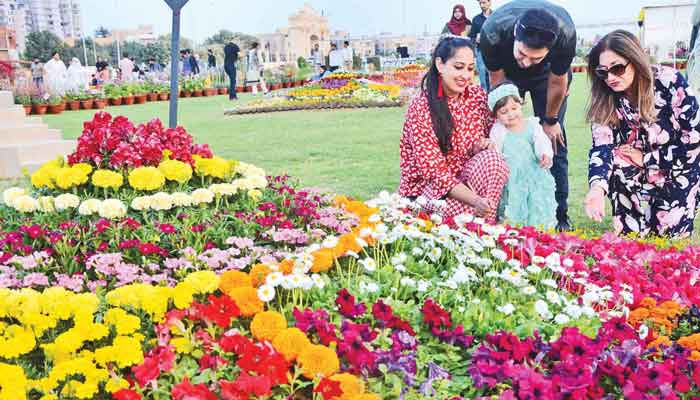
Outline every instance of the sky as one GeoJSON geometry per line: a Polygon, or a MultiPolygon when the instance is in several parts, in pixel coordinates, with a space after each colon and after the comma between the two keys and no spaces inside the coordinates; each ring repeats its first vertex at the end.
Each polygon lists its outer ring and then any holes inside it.
{"type": "MultiPolygon", "coordinates": [[[[353,36],[377,34],[381,32],[404,33],[439,32],[449,18],[456,0],[252,0],[189,0],[182,12],[182,35],[199,42],[221,29],[253,34],[274,32],[277,28],[287,26],[287,17],[302,7],[306,1],[328,17],[332,31],[339,30],[347,31],[353,36]]],[[[111,28],[130,28],[142,24],[152,24],[157,34],[170,32],[172,15],[164,0],[80,0],[83,12],[83,20],[87,33],[92,34],[97,27],[104,26],[111,28]]],[[[635,21],[642,6],[665,4],[688,4],[696,0],[552,0],[568,9],[577,25],[605,21],[635,21]]],[[[462,0],[470,17],[480,12],[477,0],[462,0]]],[[[510,0],[493,0],[494,9],[510,0]]]]}

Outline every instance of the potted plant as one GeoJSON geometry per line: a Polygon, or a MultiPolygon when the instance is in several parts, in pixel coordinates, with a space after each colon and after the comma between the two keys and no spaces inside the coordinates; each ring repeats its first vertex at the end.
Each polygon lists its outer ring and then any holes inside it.
{"type": "Polygon", "coordinates": [[[25,115],[29,115],[32,110],[31,87],[27,84],[17,84],[15,88],[13,95],[14,95],[14,103],[18,105],[22,105],[25,111],[25,115]]]}
{"type": "Polygon", "coordinates": [[[193,88],[194,87],[193,78],[189,77],[187,77],[183,79],[181,86],[181,94],[180,92],[181,97],[186,97],[184,98],[190,97],[192,96],[193,88]]]}
{"type": "Polygon", "coordinates": [[[144,82],[143,85],[145,92],[146,90],[147,96],[147,101],[150,102],[154,102],[158,100],[158,94],[156,91],[156,84],[151,82],[144,82]]]}
{"type": "Polygon", "coordinates": [[[76,111],[80,109],[80,106],[79,93],[70,91],[66,93],[65,97],[67,108],[68,110],[72,110],[76,111]]]}
{"type": "Polygon", "coordinates": [[[81,108],[87,110],[93,109],[94,101],[93,95],[87,92],[85,92],[80,94],[80,100],[81,108]]]}
{"type": "Polygon", "coordinates": [[[38,115],[42,115],[46,114],[48,106],[48,102],[49,96],[47,92],[43,94],[38,94],[32,97],[33,113],[38,115]]]}
{"type": "Polygon", "coordinates": [[[104,109],[107,106],[108,102],[104,92],[100,90],[93,92],[94,102],[94,108],[100,110],[104,109]]]}
{"type": "Polygon", "coordinates": [[[65,105],[64,101],[62,97],[55,95],[53,95],[49,97],[48,102],[48,112],[51,114],[59,114],[65,110],[65,105]]]}
{"type": "Polygon", "coordinates": [[[114,106],[118,106],[122,104],[122,92],[120,87],[113,83],[104,85],[104,92],[105,96],[109,101],[110,104],[114,106]]]}
{"type": "Polygon", "coordinates": [[[163,83],[156,85],[154,90],[155,90],[157,94],[160,101],[165,101],[169,99],[169,94],[170,90],[169,85],[168,83],[163,83]]]}
{"type": "Polygon", "coordinates": [[[147,100],[147,95],[148,91],[145,85],[136,83],[130,85],[131,91],[134,95],[134,104],[145,104],[147,100]]]}
{"type": "Polygon", "coordinates": [[[192,96],[195,97],[201,97],[203,93],[204,87],[204,80],[200,78],[193,78],[192,81],[192,96]]]}

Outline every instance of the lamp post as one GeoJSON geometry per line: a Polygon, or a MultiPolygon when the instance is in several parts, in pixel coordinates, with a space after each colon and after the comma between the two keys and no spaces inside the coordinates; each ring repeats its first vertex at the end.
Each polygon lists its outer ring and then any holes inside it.
{"type": "Polygon", "coordinates": [[[189,0],[164,0],[172,10],[173,14],[172,20],[171,47],[171,81],[169,119],[169,128],[176,128],[177,124],[177,102],[179,93],[178,86],[179,71],[178,70],[178,61],[180,34],[180,11],[189,0]]]}

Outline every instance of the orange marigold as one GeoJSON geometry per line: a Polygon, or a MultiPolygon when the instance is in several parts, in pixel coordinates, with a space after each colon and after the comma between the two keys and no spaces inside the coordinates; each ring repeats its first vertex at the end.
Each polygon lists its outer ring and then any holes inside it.
{"type": "Polygon", "coordinates": [[[301,350],[311,344],[305,333],[295,327],[287,328],[277,334],[272,341],[272,344],[276,351],[283,355],[288,362],[296,360],[301,350]]]}
{"type": "Polygon", "coordinates": [[[683,338],[678,339],[677,343],[681,346],[687,349],[692,350],[700,350],[700,334],[695,333],[689,336],[681,337],[683,338]]]}
{"type": "Polygon", "coordinates": [[[252,287],[258,287],[266,282],[266,277],[273,272],[268,265],[264,264],[256,264],[250,269],[249,275],[252,281],[252,287]]]}
{"type": "Polygon", "coordinates": [[[290,259],[286,259],[281,262],[280,263],[278,267],[279,272],[284,273],[282,274],[288,275],[292,273],[294,265],[294,261],[290,259]]]}
{"type": "Polygon", "coordinates": [[[671,347],[673,344],[669,337],[665,336],[659,336],[659,337],[650,343],[649,342],[648,348],[655,348],[660,349],[662,345],[663,346],[667,347],[671,347]]]}
{"type": "Polygon", "coordinates": [[[224,273],[220,276],[220,282],[219,287],[221,291],[225,293],[229,293],[232,289],[236,288],[245,287],[252,287],[252,279],[248,274],[241,271],[232,270],[224,273]]]}
{"type": "Polygon", "coordinates": [[[363,250],[357,241],[358,236],[352,233],[348,233],[340,236],[339,241],[343,246],[346,252],[351,251],[359,254],[363,250]]]}
{"type": "Polygon", "coordinates": [[[694,350],[693,350],[688,358],[688,360],[693,361],[700,361],[700,351],[694,350]]]}
{"type": "Polygon", "coordinates": [[[297,357],[297,362],[302,369],[303,375],[309,379],[314,379],[317,377],[329,377],[337,372],[338,372],[340,364],[336,352],[328,347],[321,345],[314,345],[313,344],[305,347],[297,357]]]}
{"type": "Polygon", "coordinates": [[[231,289],[228,293],[230,297],[234,300],[240,311],[242,316],[247,317],[253,316],[260,312],[262,312],[264,308],[264,304],[260,298],[258,297],[257,290],[251,286],[246,287],[239,287],[231,289]]]}
{"type": "Polygon", "coordinates": [[[346,373],[332,375],[329,379],[340,383],[340,385],[343,395],[339,397],[334,397],[330,400],[349,400],[353,396],[363,394],[365,390],[363,383],[354,375],[346,373]]]}
{"type": "Polygon", "coordinates": [[[656,307],[657,303],[655,299],[648,297],[646,297],[642,299],[639,305],[640,307],[647,308],[652,308],[656,307]]]}
{"type": "Polygon", "coordinates": [[[631,310],[628,320],[631,325],[636,325],[640,323],[641,323],[648,318],[650,313],[648,309],[646,308],[638,308],[632,311],[631,310]]]}
{"type": "Polygon", "coordinates": [[[355,395],[350,397],[349,400],[381,400],[380,396],[375,394],[368,393],[366,394],[361,394],[355,395]]]}
{"type": "Polygon", "coordinates": [[[271,341],[283,330],[287,328],[287,321],[283,315],[274,311],[264,311],[256,314],[253,319],[250,325],[250,329],[253,336],[260,341],[266,340],[271,341]]]}
{"type": "Polygon", "coordinates": [[[314,259],[312,267],[310,272],[316,273],[328,271],[333,265],[334,259],[334,255],[332,249],[323,248],[312,253],[314,259]]]}

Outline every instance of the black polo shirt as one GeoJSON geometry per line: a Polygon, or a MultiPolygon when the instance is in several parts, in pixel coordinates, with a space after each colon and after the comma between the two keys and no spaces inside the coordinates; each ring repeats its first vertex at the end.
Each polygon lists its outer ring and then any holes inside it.
{"type": "Polygon", "coordinates": [[[557,75],[566,75],[576,54],[576,29],[572,19],[569,14],[564,8],[544,0],[515,0],[497,9],[486,21],[481,29],[480,48],[487,68],[491,71],[504,70],[508,79],[518,82],[541,77],[551,72],[557,75]],[[514,56],[515,24],[526,11],[533,8],[546,10],[554,16],[558,23],[557,33],[557,39],[546,58],[539,64],[523,69],[518,66],[514,56]]]}
{"type": "Polygon", "coordinates": [[[480,33],[483,26],[487,19],[487,18],[483,13],[483,12],[473,18],[472,21],[472,26],[470,31],[469,36],[476,45],[476,38],[479,33],[480,33]]]}

